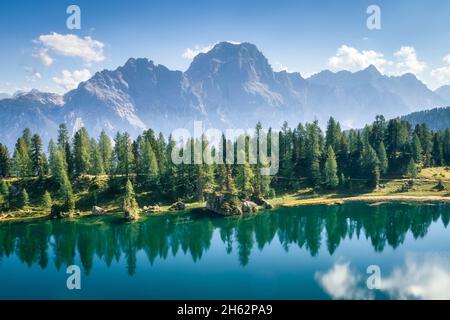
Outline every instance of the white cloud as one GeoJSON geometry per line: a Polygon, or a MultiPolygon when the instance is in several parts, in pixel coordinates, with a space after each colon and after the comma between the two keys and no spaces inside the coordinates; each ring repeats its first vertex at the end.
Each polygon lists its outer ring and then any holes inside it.
{"type": "Polygon", "coordinates": [[[397,60],[393,74],[399,75],[407,73],[411,73],[417,75],[424,71],[427,66],[426,62],[419,61],[416,52],[415,48],[408,46],[402,46],[399,51],[395,52],[394,56],[397,60]]]}
{"type": "MultiPolygon", "coordinates": [[[[417,76],[423,72],[427,68],[427,64],[424,62],[419,60],[415,48],[408,46],[403,46],[393,54],[395,61],[388,60],[383,53],[372,50],[360,50],[343,44],[337,51],[336,54],[328,59],[328,64],[330,68],[336,71],[341,70],[346,70],[354,72],[367,68],[370,65],[374,65],[381,72],[388,75],[398,76],[407,73],[411,73],[417,76]]],[[[450,62],[450,55],[446,57],[450,62]]]]}
{"type": "MultiPolygon", "coordinates": [[[[388,295],[391,299],[397,299],[406,300],[411,299],[434,300],[450,300],[450,259],[448,255],[436,254],[407,254],[403,264],[394,268],[390,275],[382,276],[379,291],[383,292],[388,295]]],[[[315,278],[327,294],[334,299],[374,299],[374,292],[364,287],[368,274],[359,274],[350,268],[350,263],[336,263],[330,270],[325,273],[316,273],[315,278]]]]}
{"type": "MultiPolygon", "coordinates": [[[[442,67],[433,69],[430,73],[431,76],[438,86],[441,86],[450,84],[450,65],[442,67]]],[[[443,58],[443,61],[447,63],[448,64],[450,64],[450,54],[443,58]]]]}
{"type": "Polygon", "coordinates": [[[48,49],[42,48],[36,53],[32,55],[34,56],[34,57],[39,59],[45,66],[49,66],[53,64],[54,60],[50,56],[48,53],[48,49]]]}
{"type": "Polygon", "coordinates": [[[205,53],[211,50],[214,46],[215,45],[210,45],[202,47],[196,44],[194,48],[187,48],[182,55],[183,58],[190,60],[194,59],[195,57],[196,56],[201,53],[205,53]]]}
{"type": "Polygon", "coordinates": [[[448,257],[433,255],[413,255],[406,258],[405,265],[400,268],[396,268],[389,277],[381,281],[382,290],[387,292],[393,299],[416,299],[439,300],[446,300],[450,299],[450,265],[448,257]]]}
{"type": "Polygon", "coordinates": [[[450,84],[450,66],[444,66],[446,67],[442,67],[434,69],[431,71],[431,75],[434,79],[438,86],[446,85],[450,84]]]}
{"type": "Polygon", "coordinates": [[[72,72],[65,70],[61,71],[62,75],[60,78],[56,77],[53,77],[53,81],[60,86],[66,90],[70,90],[76,88],[80,82],[88,80],[91,76],[91,74],[89,70],[85,69],[83,70],[76,70],[72,72]]]}
{"type": "Polygon", "coordinates": [[[35,43],[42,45],[42,48],[38,51],[44,53],[44,59],[48,61],[47,57],[51,59],[49,52],[59,55],[69,57],[77,57],[82,59],[88,65],[94,62],[102,62],[105,58],[103,50],[105,48],[103,43],[88,36],[83,38],[81,38],[76,35],[71,34],[63,35],[54,32],[51,34],[39,36],[35,43]]]}
{"type": "Polygon", "coordinates": [[[443,58],[443,61],[450,64],[450,54],[446,56],[443,58]]]}
{"type": "Polygon", "coordinates": [[[366,68],[370,65],[375,65],[381,72],[384,66],[388,63],[384,57],[382,53],[371,50],[364,50],[360,51],[352,47],[346,45],[342,45],[337,51],[336,54],[328,59],[328,64],[332,69],[337,70],[341,70],[358,71],[366,68]]]}
{"type": "Polygon", "coordinates": [[[27,66],[23,68],[27,74],[26,76],[26,80],[29,82],[35,82],[43,77],[41,75],[35,68],[27,66]]]}
{"type": "Polygon", "coordinates": [[[361,277],[351,270],[349,263],[336,263],[327,273],[316,273],[315,278],[327,294],[329,294],[332,299],[372,299],[373,295],[367,290],[360,287],[361,277]]]}

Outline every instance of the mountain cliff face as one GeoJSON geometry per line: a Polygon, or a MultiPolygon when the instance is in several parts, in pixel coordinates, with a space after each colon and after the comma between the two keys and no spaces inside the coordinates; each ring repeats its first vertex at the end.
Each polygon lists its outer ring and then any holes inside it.
{"type": "Polygon", "coordinates": [[[265,126],[279,127],[285,120],[294,126],[297,122],[319,120],[323,125],[330,115],[342,122],[344,128],[361,126],[370,121],[378,114],[383,114],[388,118],[445,104],[445,99],[430,90],[414,76],[409,74],[398,77],[388,77],[381,74],[372,66],[356,73],[323,71],[307,79],[302,78],[300,73],[274,72],[266,57],[251,43],[233,44],[224,42],[218,44],[208,52],[197,55],[186,72],[174,71],[145,59],[129,59],[126,64],[113,71],[105,70],[97,73],[91,78],[63,96],[33,91],[0,101],[0,141],[12,145],[22,129],[26,127],[43,135],[44,141],[54,136],[59,123],[65,121],[73,132],[83,125],[93,134],[99,134],[103,128],[112,136],[118,131],[129,131],[133,136],[148,128],[167,133],[176,128],[185,128],[192,130],[194,120],[202,120],[206,126],[222,129],[231,128],[251,128],[260,120],[265,126]]]}

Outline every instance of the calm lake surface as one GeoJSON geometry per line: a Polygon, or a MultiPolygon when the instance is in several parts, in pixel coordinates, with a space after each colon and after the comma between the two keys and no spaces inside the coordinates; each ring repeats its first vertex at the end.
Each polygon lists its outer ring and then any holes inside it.
{"type": "Polygon", "coordinates": [[[450,231],[447,227],[450,220],[450,205],[385,204],[374,206],[360,203],[337,206],[317,206],[282,209],[242,218],[221,218],[198,213],[148,217],[137,223],[127,224],[115,218],[86,218],[76,221],[47,221],[0,224],[0,299],[252,299],[450,299],[450,231]],[[81,290],[68,290],[66,267],[77,264],[81,269],[81,290]],[[381,274],[381,288],[373,290],[368,289],[366,282],[369,276],[367,269],[370,265],[379,267],[381,274]]]}

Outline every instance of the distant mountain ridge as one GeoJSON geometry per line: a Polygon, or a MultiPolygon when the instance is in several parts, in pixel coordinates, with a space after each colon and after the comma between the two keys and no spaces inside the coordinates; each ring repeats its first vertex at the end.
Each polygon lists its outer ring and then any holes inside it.
{"type": "Polygon", "coordinates": [[[255,45],[248,43],[235,44],[223,42],[216,45],[208,52],[197,55],[186,72],[172,70],[144,58],[130,59],[122,66],[113,71],[105,70],[97,73],[91,78],[63,96],[34,91],[20,94],[11,98],[0,100],[0,142],[12,145],[22,129],[27,127],[43,136],[46,141],[55,135],[59,122],[66,122],[72,132],[83,125],[93,134],[99,134],[102,129],[112,136],[118,131],[127,131],[134,136],[146,128],[167,133],[176,128],[186,128],[192,130],[194,120],[203,120],[206,126],[222,129],[254,127],[259,120],[265,126],[280,127],[285,120],[294,125],[298,122],[319,120],[323,125],[331,115],[341,122],[344,128],[359,127],[373,120],[378,113],[390,118],[433,107],[447,105],[447,96],[431,91],[411,73],[396,77],[384,76],[373,66],[355,73],[344,71],[335,73],[327,70],[305,79],[299,73],[275,72],[266,58],[255,45]]]}
{"type": "Polygon", "coordinates": [[[444,107],[440,108],[434,108],[434,109],[415,112],[401,117],[401,119],[410,122],[413,126],[424,123],[430,128],[434,130],[444,130],[450,127],[450,107],[444,107]]]}

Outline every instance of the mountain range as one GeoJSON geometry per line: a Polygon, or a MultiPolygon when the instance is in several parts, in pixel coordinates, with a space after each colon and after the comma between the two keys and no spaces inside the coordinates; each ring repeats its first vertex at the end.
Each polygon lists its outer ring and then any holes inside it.
{"type": "Polygon", "coordinates": [[[383,114],[387,119],[417,111],[450,104],[450,87],[432,91],[412,74],[405,74],[401,76],[388,76],[381,74],[374,65],[354,73],[347,71],[333,72],[326,70],[305,79],[299,73],[275,72],[267,59],[254,44],[246,43],[236,44],[223,42],[216,45],[208,52],[197,55],[185,72],[171,70],[145,58],[132,58],[115,70],[103,70],[64,95],[45,93],[34,90],[0,100],[0,142],[12,146],[22,130],[27,127],[43,136],[45,142],[56,135],[58,124],[64,121],[72,132],[84,125],[90,133],[98,135],[102,129],[112,136],[118,131],[128,131],[133,137],[148,127],[166,134],[177,128],[184,128],[193,131],[193,120],[202,120],[205,126],[221,129],[232,128],[252,129],[259,120],[265,126],[280,127],[285,120],[294,126],[298,122],[318,120],[323,126],[331,115],[341,122],[343,128],[360,127],[373,120],[377,114],[383,114]]]}

